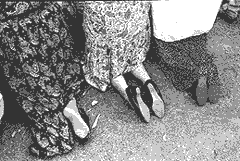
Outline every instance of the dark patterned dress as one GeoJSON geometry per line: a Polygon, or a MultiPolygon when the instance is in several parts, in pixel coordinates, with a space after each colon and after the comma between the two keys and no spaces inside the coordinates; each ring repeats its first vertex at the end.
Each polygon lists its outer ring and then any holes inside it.
{"type": "Polygon", "coordinates": [[[81,53],[78,46],[81,46],[82,41],[76,41],[79,43],[75,45],[73,41],[76,37],[80,40],[80,35],[74,32],[76,17],[76,5],[65,3],[61,5],[56,2],[1,2],[0,5],[0,61],[1,66],[4,70],[4,77],[8,83],[12,92],[16,94],[18,103],[24,110],[32,122],[31,127],[33,135],[35,139],[35,143],[30,149],[39,156],[52,156],[69,152],[74,147],[73,131],[70,127],[68,121],[63,114],[63,110],[71,99],[78,94],[83,92],[82,87],[84,83],[83,75],[81,69],[81,53]]]}

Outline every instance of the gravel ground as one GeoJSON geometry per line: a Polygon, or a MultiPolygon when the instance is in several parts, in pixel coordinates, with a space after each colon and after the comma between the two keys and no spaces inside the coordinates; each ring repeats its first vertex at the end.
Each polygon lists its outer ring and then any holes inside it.
{"type": "MultiPolygon", "coordinates": [[[[146,124],[140,121],[134,110],[111,88],[105,93],[101,93],[91,88],[86,95],[80,102],[82,106],[88,107],[91,124],[97,114],[101,114],[98,125],[92,133],[88,142],[84,145],[77,145],[73,152],[67,155],[57,157],[51,160],[60,160],[64,161],[73,160],[138,160],[163,160],[168,161],[172,160],[179,161],[201,161],[206,160],[213,161],[236,161],[240,160],[240,148],[239,140],[240,135],[239,102],[239,86],[240,60],[239,47],[240,39],[238,23],[230,24],[219,18],[218,18],[213,28],[207,35],[207,48],[209,53],[215,56],[214,62],[218,68],[220,80],[223,85],[222,94],[224,97],[220,99],[217,104],[207,104],[203,107],[197,107],[194,102],[187,93],[178,91],[169,80],[165,77],[158,64],[147,59],[145,65],[151,76],[158,86],[162,93],[166,104],[166,116],[162,119],[152,116],[150,123],[146,124]],[[91,105],[94,100],[97,101],[93,108],[91,105]]],[[[33,160],[38,160],[29,155],[27,148],[32,142],[30,133],[24,121],[20,121],[16,119],[15,123],[8,123],[3,121],[2,128],[4,129],[2,135],[0,149],[0,160],[16,160],[20,161],[33,160]]]]}

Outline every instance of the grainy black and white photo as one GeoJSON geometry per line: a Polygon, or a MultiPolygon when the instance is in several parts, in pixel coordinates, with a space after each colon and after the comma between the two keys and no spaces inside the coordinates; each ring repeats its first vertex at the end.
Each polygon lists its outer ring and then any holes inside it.
{"type": "Polygon", "coordinates": [[[240,161],[240,156],[240,41],[240,0],[167,0],[137,1],[0,1],[0,161],[131,161],[240,161]]]}

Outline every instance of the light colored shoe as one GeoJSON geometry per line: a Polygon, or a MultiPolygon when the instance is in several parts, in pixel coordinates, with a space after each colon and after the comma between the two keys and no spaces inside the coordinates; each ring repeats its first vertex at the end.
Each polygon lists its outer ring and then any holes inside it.
{"type": "Polygon", "coordinates": [[[145,121],[148,122],[150,122],[150,112],[148,107],[144,102],[142,99],[140,90],[137,86],[136,91],[137,95],[136,97],[140,111],[142,115],[143,116],[145,121]]]}
{"type": "Polygon", "coordinates": [[[152,109],[156,116],[160,118],[162,118],[164,115],[164,103],[160,96],[159,96],[157,92],[153,86],[152,84],[149,84],[147,85],[151,94],[153,101],[152,105],[152,109]]]}
{"type": "Polygon", "coordinates": [[[79,113],[76,105],[76,100],[74,99],[73,101],[72,99],[64,110],[64,115],[72,122],[74,130],[76,135],[83,139],[84,138],[87,136],[90,130],[88,126],[83,119],[79,113]]]}
{"type": "Polygon", "coordinates": [[[157,117],[161,118],[164,117],[165,104],[163,100],[162,96],[157,86],[154,82],[153,80],[149,79],[144,84],[142,88],[143,89],[143,93],[142,97],[144,101],[147,105],[157,117]]]}

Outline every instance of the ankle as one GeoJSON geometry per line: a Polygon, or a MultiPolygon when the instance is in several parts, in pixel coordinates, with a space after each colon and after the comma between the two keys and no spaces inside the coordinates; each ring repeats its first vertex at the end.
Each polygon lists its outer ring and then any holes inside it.
{"type": "Polygon", "coordinates": [[[149,76],[143,79],[142,80],[143,84],[145,84],[148,80],[152,80],[151,79],[149,76]]]}

